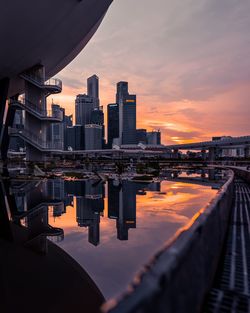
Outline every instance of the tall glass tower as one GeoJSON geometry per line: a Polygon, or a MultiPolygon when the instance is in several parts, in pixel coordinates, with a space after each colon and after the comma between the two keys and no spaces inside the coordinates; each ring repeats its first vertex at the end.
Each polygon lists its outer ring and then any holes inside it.
{"type": "Polygon", "coordinates": [[[97,75],[93,75],[87,79],[87,92],[88,96],[93,98],[94,102],[94,106],[95,108],[99,108],[100,103],[99,98],[99,79],[97,75]]]}
{"type": "Polygon", "coordinates": [[[112,147],[113,141],[115,138],[119,138],[119,105],[116,103],[112,104],[108,104],[107,115],[108,113],[108,126],[107,124],[108,130],[108,148],[111,149],[112,147]]]}
{"type": "Polygon", "coordinates": [[[126,145],[129,144],[136,144],[137,142],[136,129],[136,95],[130,95],[128,91],[128,83],[126,82],[119,82],[117,85],[117,99],[119,106],[119,134],[120,144],[126,145]]]}

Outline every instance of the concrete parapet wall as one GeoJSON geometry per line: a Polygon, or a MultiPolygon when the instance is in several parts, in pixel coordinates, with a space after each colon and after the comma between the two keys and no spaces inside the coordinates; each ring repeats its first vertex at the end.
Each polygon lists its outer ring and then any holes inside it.
{"type": "Polygon", "coordinates": [[[206,295],[212,284],[219,261],[227,229],[233,198],[233,188],[234,174],[230,170],[230,178],[220,190],[217,195],[206,208],[201,210],[185,228],[180,230],[176,235],[143,269],[135,278],[133,283],[129,286],[128,290],[118,301],[114,300],[107,302],[103,307],[103,312],[114,313],[152,313],[165,312],[184,313],[188,312],[193,313],[200,312],[206,295]]]}

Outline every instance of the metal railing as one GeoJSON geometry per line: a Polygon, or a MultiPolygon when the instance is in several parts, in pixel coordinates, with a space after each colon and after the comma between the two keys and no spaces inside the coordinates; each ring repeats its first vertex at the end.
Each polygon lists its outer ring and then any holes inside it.
{"type": "Polygon", "coordinates": [[[22,73],[20,76],[25,79],[32,82],[40,87],[44,88],[55,88],[59,91],[63,90],[62,89],[62,82],[60,79],[56,78],[52,78],[48,80],[44,81],[43,80],[42,78],[34,74],[30,73],[22,73]]]}
{"type": "Polygon", "coordinates": [[[58,110],[58,111],[47,110],[40,108],[36,105],[30,101],[24,98],[20,98],[17,100],[10,100],[10,104],[17,104],[27,111],[32,111],[35,115],[39,115],[40,118],[44,118],[44,119],[48,118],[57,119],[61,121],[63,120],[63,112],[58,110]]]}
{"type": "Polygon", "coordinates": [[[43,83],[47,86],[56,86],[60,88],[61,90],[62,88],[62,81],[60,79],[56,78],[52,78],[50,79],[44,82],[46,83],[43,83]]]}
{"type": "Polygon", "coordinates": [[[30,142],[33,145],[37,147],[39,148],[37,149],[52,151],[61,151],[62,149],[62,145],[59,143],[52,142],[50,141],[46,141],[41,138],[37,136],[32,132],[31,132],[26,129],[22,129],[22,130],[15,128],[9,128],[9,135],[16,135],[21,137],[26,141],[30,142]]]}

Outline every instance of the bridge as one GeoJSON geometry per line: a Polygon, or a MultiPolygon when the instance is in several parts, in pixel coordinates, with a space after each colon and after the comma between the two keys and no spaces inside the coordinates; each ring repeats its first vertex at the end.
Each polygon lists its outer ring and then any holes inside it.
{"type": "Polygon", "coordinates": [[[173,150],[174,153],[178,154],[179,149],[180,150],[200,150],[204,155],[204,157],[206,152],[208,149],[209,155],[209,161],[213,161],[215,159],[216,153],[219,149],[245,148],[244,149],[244,157],[246,158],[250,156],[250,136],[242,136],[240,137],[227,137],[216,140],[207,141],[203,142],[197,142],[193,143],[181,144],[171,145],[165,146],[165,148],[173,150]]]}
{"type": "Polygon", "coordinates": [[[174,150],[207,150],[211,148],[235,148],[239,147],[244,146],[250,147],[250,136],[243,136],[239,137],[227,137],[219,140],[215,140],[202,142],[190,143],[184,144],[170,145],[164,147],[174,150]]]}

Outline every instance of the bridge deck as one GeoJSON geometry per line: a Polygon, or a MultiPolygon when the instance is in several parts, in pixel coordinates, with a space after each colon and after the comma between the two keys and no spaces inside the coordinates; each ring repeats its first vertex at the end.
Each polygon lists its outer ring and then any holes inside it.
{"type": "Polygon", "coordinates": [[[222,259],[213,287],[209,295],[204,312],[209,313],[229,312],[232,313],[250,312],[250,186],[238,180],[235,182],[234,203],[232,210],[232,214],[227,237],[227,240],[222,259]]]}

